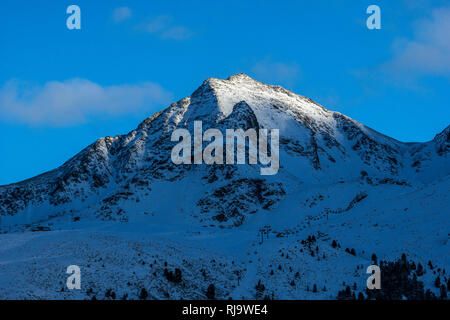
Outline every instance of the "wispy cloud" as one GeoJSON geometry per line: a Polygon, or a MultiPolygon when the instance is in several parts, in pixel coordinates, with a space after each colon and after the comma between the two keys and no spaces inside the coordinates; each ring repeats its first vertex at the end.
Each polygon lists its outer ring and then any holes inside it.
{"type": "Polygon", "coordinates": [[[158,33],[168,28],[174,19],[170,16],[161,15],[147,22],[141,24],[139,28],[146,32],[153,34],[158,33]]]}
{"type": "Polygon", "coordinates": [[[284,85],[291,86],[297,81],[300,76],[301,72],[300,68],[297,63],[288,63],[284,62],[272,61],[269,57],[263,60],[258,62],[253,66],[251,70],[254,75],[256,79],[276,84],[280,84],[284,85]]]}
{"type": "Polygon", "coordinates": [[[119,7],[114,9],[112,14],[112,18],[115,23],[119,23],[131,18],[132,14],[132,12],[130,8],[128,7],[119,7]]]}
{"type": "Polygon", "coordinates": [[[174,20],[172,16],[160,15],[144,23],[142,23],[136,28],[148,33],[153,34],[163,39],[169,39],[181,41],[181,40],[185,40],[193,36],[195,34],[187,26],[177,25],[173,23],[174,20]]]}
{"type": "Polygon", "coordinates": [[[164,89],[158,84],[147,82],[140,84],[126,85],[103,86],[85,79],[71,79],[63,82],[55,81],[48,82],[41,86],[33,86],[25,82],[14,80],[7,82],[0,90],[0,120],[42,126],[69,126],[95,119],[96,117],[117,116],[151,109],[153,107],[160,107],[172,101],[172,94],[164,89]]]}
{"type": "Polygon", "coordinates": [[[416,10],[422,12],[441,6],[445,6],[445,5],[448,0],[402,0],[402,2],[403,6],[409,10],[416,10]]]}
{"type": "Polygon", "coordinates": [[[164,39],[183,40],[190,38],[193,34],[193,32],[187,28],[183,26],[173,26],[175,27],[171,27],[163,32],[160,36],[164,39]]]}
{"type": "Polygon", "coordinates": [[[394,53],[394,57],[382,66],[382,70],[398,76],[416,77],[426,75],[434,75],[450,77],[450,43],[449,39],[450,29],[450,6],[445,8],[435,9],[429,18],[418,21],[414,24],[414,37],[411,39],[397,38],[393,45],[394,53]]]}

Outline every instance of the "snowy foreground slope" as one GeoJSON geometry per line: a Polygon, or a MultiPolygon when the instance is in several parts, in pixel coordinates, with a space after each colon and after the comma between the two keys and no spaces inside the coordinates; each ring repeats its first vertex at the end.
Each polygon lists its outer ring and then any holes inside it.
{"type": "Polygon", "coordinates": [[[142,122],[137,129],[125,135],[101,138],[57,169],[25,181],[0,187],[0,299],[140,299],[206,299],[207,286],[214,285],[216,298],[331,299],[336,299],[339,291],[349,286],[355,295],[366,292],[366,267],[372,264],[372,253],[380,260],[395,261],[405,254],[407,259],[423,266],[424,272],[418,278],[437,298],[441,293],[435,282],[438,275],[443,286],[447,284],[450,270],[450,198],[450,126],[428,143],[403,143],[383,135],[339,113],[327,110],[309,99],[292,93],[280,87],[260,83],[242,73],[224,80],[209,78],[192,94],[142,122]],[[172,148],[171,135],[176,128],[187,128],[192,133],[194,122],[203,121],[203,128],[234,129],[263,128],[280,130],[280,168],[277,175],[260,176],[260,165],[174,165],[170,158],[172,148]],[[67,290],[65,269],[70,265],[81,266],[82,290],[67,290]],[[261,238],[259,229],[269,225],[272,230],[261,238]],[[51,231],[31,232],[48,227],[51,231]]]}

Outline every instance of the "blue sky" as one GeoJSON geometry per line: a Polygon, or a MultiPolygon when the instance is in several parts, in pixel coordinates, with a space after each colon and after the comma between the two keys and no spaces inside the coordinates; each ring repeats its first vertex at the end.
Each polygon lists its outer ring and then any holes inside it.
{"type": "Polygon", "coordinates": [[[86,146],[103,136],[127,133],[154,112],[167,107],[169,103],[189,95],[208,77],[225,78],[232,74],[243,72],[261,81],[282,85],[296,93],[310,97],[329,109],[341,112],[379,131],[402,141],[429,141],[450,123],[450,40],[450,6],[448,1],[374,1],[343,0],[293,1],[128,1],[100,0],[46,1],[2,0],[0,4],[2,26],[0,35],[0,185],[22,180],[59,166],[86,146]],[[81,30],[68,30],[66,26],[66,7],[76,3],[81,9],[81,30]],[[381,9],[381,30],[369,30],[366,26],[366,7],[376,3],[381,9]]]}

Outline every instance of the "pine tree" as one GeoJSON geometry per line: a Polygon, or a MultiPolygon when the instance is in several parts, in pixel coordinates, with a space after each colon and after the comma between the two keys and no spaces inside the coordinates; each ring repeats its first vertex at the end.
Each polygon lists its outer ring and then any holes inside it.
{"type": "Polygon", "coordinates": [[[417,267],[417,271],[416,272],[417,276],[422,276],[424,274],[424,270],[422,265],[421,264],[420,262],[417,267]]]}
{"type": "Polygon", "coordinates": [[[337,247],[337,243],[336,240],[333,240],[332,243],[332,247],[335,248],[337,247]]]}
{"type": "Polygon", "coordinates": [[[110,288],[109,290],[108,288],[105,294],[105,298],[110,298],[114,300],[116,299],[116,295],[114,291],[110,288]]]}
{"type": "Polygon", "coordinates": [[[407,262],[406,255],[405,253],[402,253],[401,259],[403,262],[407,262]]]}
{"type": "Polygon", "coordinates": [[[447,297],[447,290],[445,286],[443,285],[441,285],[440,290],[440,298],[442,299],[446,299],[447,297]]]}
{"type": "Polygon", "coordinates": [[[256,284],[255,289],[259,292],[261,292],[265,290],[265,286],[262,284],[260,279],[259,278],[257,285],[256,284]]]}
{"type": "Polygon", "coordinates": [[[148,293],[146,289],[144,288],[142,288],[139,295],[139,299],[144,300],[148,297],[148,293]]]}
{"type": "Polygon", "coordinates": [[[206,294],[207,299],[212,300],[216,299],[215,298],[215,288],[214,284],[210,284],[207,289],[206,294]]]}
{"type": "Polygon", "coordinates": [[[440,276],[436,276],[438,277],[436,278],[434,283],[436,288],[440,288],[441,284],[440,276]]]}
{"type": "Polygon", "coordinates": [[[173,280],[173,282],[178,283],[180,283],[182,280],[182,273],[180,269],[176,268],[175,270],[175,274],[173,280]]]}
{"type": "Polygon", "coordinates": [[[371,259],[374,265],[375,264],[376,266],[377,262],[377,257],[375,253],[373,253],[371,257],[371,259]]]}

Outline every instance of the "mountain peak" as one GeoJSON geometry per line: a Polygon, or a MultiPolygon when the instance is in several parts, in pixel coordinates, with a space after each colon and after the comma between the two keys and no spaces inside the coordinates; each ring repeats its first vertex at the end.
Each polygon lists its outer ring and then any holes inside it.
{"type": "Polygon", "coordinates": [[[256,80],[244,73],[236,73],[238,74],[230,75],[228,78],[224,79],[217,78],[213,77],[210,77],[203,81],[202,86],[205,86],[226,81],[226,82],[237,83],[257,83],[258,81],[256,80]]]}
{"type": "Polygon", "coordinates": [[[256,81],[245,73],[237,73],[239,74],[231,75],[226,79],[229,81],[256,81]]]}

